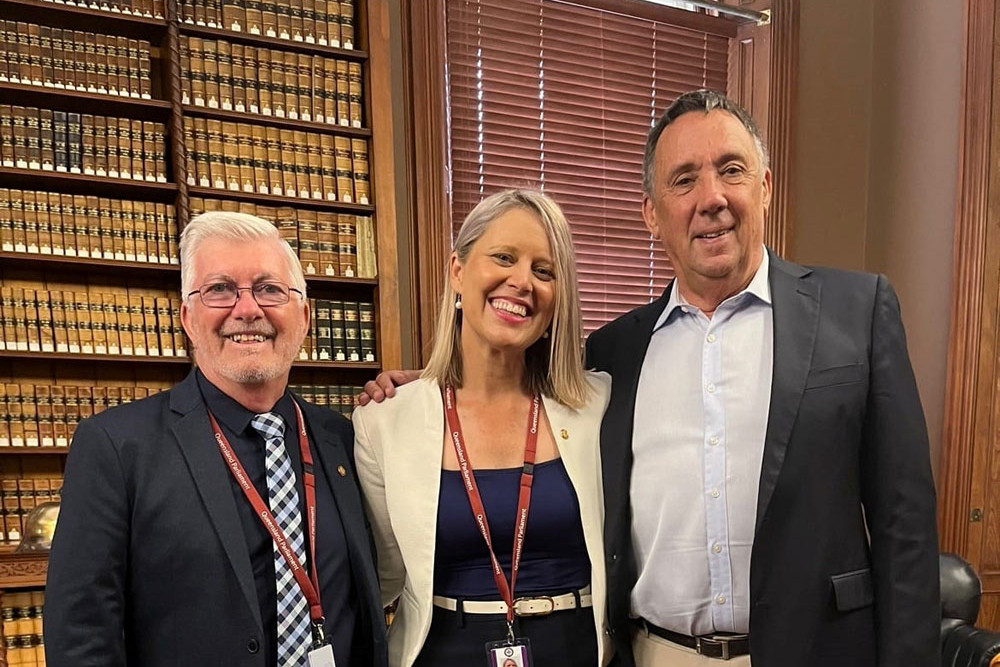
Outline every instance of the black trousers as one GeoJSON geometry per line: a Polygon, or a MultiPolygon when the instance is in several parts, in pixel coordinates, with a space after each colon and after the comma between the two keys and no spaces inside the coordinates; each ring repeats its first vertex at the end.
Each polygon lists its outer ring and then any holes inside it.
{"type": "MultiPolygon", "coordinates": [[[[558,611],[546,616],[515,618],[515,636],[530,638],[533,667],[598,667],[598,654],[593,609],[589,607],[558,611]]],[[[485,647],[486,643],[506,639],[507,633],[506,621],[504,615],[470,614],[450,611],[435,607],[428,636],[413,667],[483,667],[489,664],[485,647]]]]}

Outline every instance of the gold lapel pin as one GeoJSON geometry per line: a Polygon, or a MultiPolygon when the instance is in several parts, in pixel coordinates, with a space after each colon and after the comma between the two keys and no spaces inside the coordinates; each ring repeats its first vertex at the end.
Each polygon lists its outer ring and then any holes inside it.
{"type": "Polygon", "coordinates": [[[560,434],[561,438],[565,440],[569,438],[569,435],[567,430],[565,429],[561,429],[560,434]]]}
{"type": "Polygon", "coordinates": [[[345,477],[347,473],[345,467],[341,465],[342,466],[338,466],[337,471],[341,477],[345,477]]]}

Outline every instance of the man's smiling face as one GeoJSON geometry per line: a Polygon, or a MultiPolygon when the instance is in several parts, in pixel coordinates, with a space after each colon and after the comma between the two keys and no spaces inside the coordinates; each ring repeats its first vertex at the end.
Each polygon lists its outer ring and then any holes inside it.
{"type": "MultiPolygon", "coordinates": [[[[208,380],[231,396],[234,385],[285,385],[292,362],[297,356],[309,325],[309,308],[302,296],[292,291],[288,304],[261,308],[249,291],[242,291],[232,308],[211,308],[204,304],[198,294],[186,297],[182,306],[182,322],[194,349],[198,365],[208,380]]],[[[278,240],[233,241],[229,239],[207,238],[198,247],[192,262],[192,290],[213,283],[229,283],[242,288],[266,281],[277,281],[294,286],[292,274],[278,240]]]]}
{"type": "Polygon", "coordinates": [[[644,198],[643,215],[650,232],[660,240],[675,269],[680,288],[687,293],[718,292],[721,287],[727,295],[735,294],[749,282],[761,261],[765,217],[771,194],[771,174],[763,165],[753,138],[736,117],[725,111],[714,110],[706,113],[698,111],[683,114],[665,128],[657,143],[654,162],[652,193],[644,198]]]}

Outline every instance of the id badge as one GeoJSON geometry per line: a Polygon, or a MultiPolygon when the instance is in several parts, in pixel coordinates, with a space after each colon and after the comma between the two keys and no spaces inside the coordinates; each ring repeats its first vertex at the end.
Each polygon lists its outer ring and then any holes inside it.
{"type": "Polygon", "coordinates": [[[336,667],[334,655],[331,644],[325,644],[319,647],[311,649],[308,654],[308,667],[336,667]]]}
{"type": "Polygon", "coordinates": [[[532,667],[533,663],[531,659],[530,640],[526,637],[515,637],[513,641],[505,640],[487,643],[485,646],[488,658],[487,667],[532,667]]]}

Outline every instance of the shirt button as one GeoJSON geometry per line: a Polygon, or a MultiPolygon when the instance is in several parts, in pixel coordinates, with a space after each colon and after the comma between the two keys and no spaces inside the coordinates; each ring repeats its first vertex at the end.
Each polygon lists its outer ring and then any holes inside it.
{"type": "Polygon", "coordinates": [[[706,388],[709,393],[714,393],[716,389],[716,387],[714,384],[710,383],[711,384],[708,384],[706,388]]]}
{"type": "Polygon", "coordinates": [[[724,605],[726,603],[726,599],[724,595],[720,595],[716,597],[716,603],[720,605],[724,605]]]}
{"type": "Polygon", "coordinates": [[[259,644],[256,638],[252,638],[247,641],[246,647],[249,653],[256,654],[259,650],[259,644]]]}
{"type": "Polygon", "coordinates": [[[719,444],[719,438],[714,436],[709,439],[709,444],[714,446],[719,444]]]}
{"type": "Polygon", "coordinates": [[[722,546],[716,543],[712,547],[712,549],[713,553],[718,554],[722,552],[722,546]]]}
{"type": "Polygon", "coordinates": [[[716,337],[715,334],[708,334],[707,339],[708,343],[712,343],[716,341],[716,337]]]}
{"type": "Polygon", "coordinates": [[[711,496],[716,499],[720,497],[720,492],[717,488],[713,488],[711,491],[711,496]]]}

